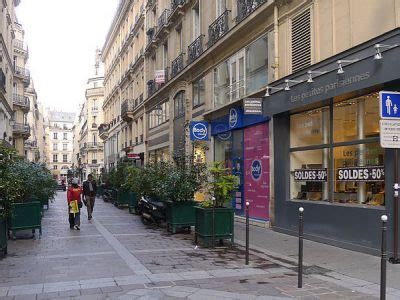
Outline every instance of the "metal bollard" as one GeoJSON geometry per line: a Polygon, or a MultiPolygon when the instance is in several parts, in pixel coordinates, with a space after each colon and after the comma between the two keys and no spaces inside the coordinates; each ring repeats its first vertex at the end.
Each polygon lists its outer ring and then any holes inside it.
{"type": "Polygon", "coordinates": [[[387,222],[388,218],[385,214],[381,216],[382,225],[382,229],[381,250],[381,268],[380,289],[380,299],[383,300],[386,298],[386,270],[387,250],[387,222]]]}
{"type": "Polygon", "coordinates": [[[299,236],[298,265],[298,288],[302,288],[303,278],[303,231],[304,220],[303,217],[304,208],[300,206],[299,211],[299,236]]]}
{"type": "Polygon", "coordinates": [[[248,202],[246,202],[246,247],[245,260],[245,264],[248,265],[249,263],[249,207],[250,203],[248,202]]]}

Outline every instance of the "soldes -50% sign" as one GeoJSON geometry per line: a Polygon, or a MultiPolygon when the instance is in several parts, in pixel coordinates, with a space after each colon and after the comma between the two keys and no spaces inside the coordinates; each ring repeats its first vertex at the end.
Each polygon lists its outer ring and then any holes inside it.
{"type": "Polygon", "coordinates": [[[317,182],[326,182],[327,180],[327,170],[326,168],[324,169],[298,169],[294,170],[294,180],[297,181],[302,182],[300,181],[307,182],[312,182],[310,181],[317,182]]]}

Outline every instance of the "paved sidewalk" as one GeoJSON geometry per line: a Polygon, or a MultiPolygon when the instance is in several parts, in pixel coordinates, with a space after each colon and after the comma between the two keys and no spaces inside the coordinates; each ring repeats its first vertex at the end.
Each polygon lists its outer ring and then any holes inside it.
{"type": "MultiPolygon", "coordinates": [[[[376,284],[380,284],[380,257],[357,252],[307,240],[304,240],[304,262],[309,265],[321,267],[325,269],[331,270],[349,277],[353,277],[360,280],[376,284]]],[[[298,238],[293,236],[276,232],[271,229],[263,228],[255,226],[251,226],[250,233],[250,243],[253,248],[268,254],[269,256],[296,262],[298,254],[298,238]]],[[[387,283],[389,287],[400,289],[400,265],[394,265],[387,262],[387,283]]],[[[244,244],[245,238],[245,224],[236,221],[235,227],[236,241],[241,244],[244,244]]]]}
{"type": "MultiPolygon", "coordinates": [[[[9,241],[9,255],[0,262],[0,299],[206,299],[287,299],[291,298],[312,299],[376,299],[379,294],[374,287],[359,280],[355,290],[353,278],[338,277],[333,273],[328,275],[312,271],[304,278],[304,289],[298,289],[295,269],[292,264],[256,251],[250,255],[251,265],[244,265],[244,253],[242,249],[234,248],[202,249],[193,247],[193,235],[183,234],[169,235],[164,230],[147,228],[140,222],[140,218],[99,199],[96,200],[93,222],[88,222],[83,213],[81,231],[69,230],[65,200],[66,194],[62,192],[57,195],[56,200],[44,214],[42,239],[30,240],[22,233],[17,241],[9,241]]],[[[397,290],[389,290],[388,299],[398,299],[400,295],[397,290]]]]}

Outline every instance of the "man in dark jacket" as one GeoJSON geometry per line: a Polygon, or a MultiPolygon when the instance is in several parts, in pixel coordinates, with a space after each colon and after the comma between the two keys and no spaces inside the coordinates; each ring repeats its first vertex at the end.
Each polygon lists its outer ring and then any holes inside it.
{"type": "Polygon", "coordinates": [[[83,194],[85,198],[85,203],[87,207],[88,216],[88,220],[91,220],[94,206],[96,193],[97,191],[97,187],[95,181],[93,181],[93,177],[91,173],[90,175],[89,173],[87,181],[84,181],[83,186],[83,194]]]}

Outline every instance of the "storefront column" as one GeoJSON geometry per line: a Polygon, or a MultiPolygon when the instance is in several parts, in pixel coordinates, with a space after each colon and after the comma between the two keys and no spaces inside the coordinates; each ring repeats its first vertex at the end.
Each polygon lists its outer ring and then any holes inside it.
{"type": "MultiPolygon", "coordinates": [[[[358,102],[357,107],[357,115],[358,139],[360,140],[365,138],[364,122],[365,108],[365,100],[361,98],[358,102]]],[[[361,204],[365,202],[366,192],[366,182],[357,182],[358,186],[357,193],[358,203],[361,204]]],[[[365,144],[360,144],[359,146],[358,157],[358,166],[365,166],[365,144]]]]}
{"type": "MultiPolygon", "coordinates": [[[[323,110],[322,113],[322,128],[323,144],[329,144],[329,130],[330,126],[329,117],[329,110],[323,110]]],[[[329,157],[329,148],[324,148],[323,151],[323,168],[327,169],[328,171],[329,157]]],[[[322,183],[323,186],[322,191],[322,200],[330,199],[329,198],[329,194],[328,181],[322,183]]]]}

